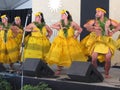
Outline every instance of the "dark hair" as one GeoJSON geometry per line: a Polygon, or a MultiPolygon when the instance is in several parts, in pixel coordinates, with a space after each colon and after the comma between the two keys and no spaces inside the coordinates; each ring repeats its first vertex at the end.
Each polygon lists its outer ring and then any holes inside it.
{"type": "Polygon", "coordinates": [[[12,24],[12,26],[16,26],[20,28],[21,29],[22,29],[24,28],[20,25],[18,25],[14,22],[16,21],[12,22],[11,26],[12,24]]]}
{"type": "Polygon", "coordinates": [[[17,25],[14,20],[11,25],[13,26],[17,26],[17,25]]]}
{"type": "Polygon", "coordinates": [[[41,17],[41,22],[44,23],[45,23],[44,16],[42,12],[41,14],[40,14],[42,18],[41,17]]]}
{"type": "Polygon", "coordinates": [[[70,21],[73,21],[71,14],[70,15],[69,11],[66,11],[66,12],[68,15],[67,19],[70,21]]]}

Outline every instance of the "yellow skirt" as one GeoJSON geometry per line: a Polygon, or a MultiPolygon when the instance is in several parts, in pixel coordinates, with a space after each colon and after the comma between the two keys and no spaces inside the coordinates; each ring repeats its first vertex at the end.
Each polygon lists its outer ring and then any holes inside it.
{"type": "Polygon", "coordinates": [[[47,37],[44,36],[42,37],[29,36],[31,37],[27,38],[29,40],[26,42],[25,49],[24,58],[35,58],[44,59],[49,50],[50,46],[50,43],[47,37]]]}
{"type": "Polygon", "coordinates": [[[20,47],[22,40],[22,33],[18,34],[15,38],[15,40],[19,47],[20,47]]]}
{"type": "Polygon", "coordinates": [[[18,62],[19,50],[18,46],[15,40],[10,38],[7,40],[7,42],[2,41],[0,45],[1,46],[0,51],[0,62],[3,63],[7,64],[8,62],[8,64],[11,63],[15,63],[17,60],[18,62]]]}
{"type": "Polygon", "coordinates": [[[51,65],[55,64],[59,66],[64,66],[69,67],[71,65],[72,61],[83,61],[87,60],[82,53],[81,49],[79,45],[79,42],[75,39],[72,37],[68,38],[64,38],[59,36],[57,36],[54,40],[52,44],[49,52],[46,57],[47,63],[51,65]]]}
{"type": "Polygon", "coordinates": [[[85,37],[86,38],[81,41],[81,45],[85,47],[83,47],[85,52],[86,50],[87,52],[85,53],[89,56],[91,56],[92,52],[97,52],[98,54],[98,60],[101,62],[105,61],[105,57],[104,59],[105,56],[104,55],[108,53],[109,49],[111,52],[113,56],[114,54],[115,49],[116,51],[116,43],[111,37],[105,36],[96,36],[95,33],[90,33],[89,35],[85,37]]]}
{"type": "Polygon", "coordinates": [[[85,37],[85,38],[80,41],[80,46],[84,52],[83,51],[84,55],[89,56],[90,56],[91,45],[92,46],[93,46],[97,38],[95,34],[96,33],[90,33],[90,34],[85,37]]]}

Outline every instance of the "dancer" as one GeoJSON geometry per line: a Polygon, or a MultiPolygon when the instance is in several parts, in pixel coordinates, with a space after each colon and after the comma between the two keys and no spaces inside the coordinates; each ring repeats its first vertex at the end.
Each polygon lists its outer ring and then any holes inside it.
{"type": "Polygon", "coordinates": [[[2,27],[0,31],[0,37],[1,39],[0,48],[1,46],[0,51],[0,62],[4,64],[8,64],[6,63],[10,64],[10,69],[13,70],[13,65],[17,60],[18,62],[18,57],[19,51],[18,46],[14,38],[12,30],[10,28],[11,26],[12,25],[8,23],[8,17],[6,15],[2,15],[1,17],[2,21],[1,25],[2,27]]]}
{"type": "Polygon", "coordinates": [[[87,30],[91,32],[90,35],[87,36],[80,42],[83,43],[83,41],[85,45],[87,50],[86,50],[88,54],[92,57],[92,64],[96,67],[97,67],[97,63],[96,62],[98,58],[100,62],[106,61],[105,62],[105,68],[104,66],[105,72],[105,76],[106,78],[110,78],[109,72],[111,65],[111,58],[114,54],[114,52],[116,48],[116,44],[114,40],[113,40],[111,36],[112,36],[115,31],[115,29],[118,24],[117,22],[111,19],[107,19],[109,18],[105,17],[106,11],[102,8],[96,8],[96,19],[91,20],[87,22],[84,26],[87,30]]]}
{"type": "Polygon", "coordinates": [[[72,17],[68,10],[62,10],[61,13],[61,20],[58,22],[52,25],[51,28],[58,30],[58,34],[55,38],[51,46],[49,53],[47,55],[46,60],[47,58],[47,63],[51,65],[56,64],[57,66],[57,72],[56,70],[55,75],[60,75],[61,73],[62,67],[70,67],[70,66],[73,60],[74,61],[80,61],[84,60],[83,61],[87,59],[88,58],[85,58],[82,54],[81,47],[80,49],[79,40],[78,42],[77,38],[80,34],[82,32],[82,28],[75,22],[72,19],[72,17]]]}
{"type": "Polygon", "coordinates": [[[14,16],[14,22],[20,29],[24,29],[23,28],[21,24],[21,20],[20,16],[16,16],[15,18],[14,16]]]}
{"type": "Polygon", "coordinates": [[[51,37],[52,33],[52,31],[49,27],[45,22],[44,17],[42,12],[39,12],[35,14],[35,21],[29,24],[25,29],[27,32],[31,32],[31,35],[28,40],[25,46],[25,52],[24,56],[25,60],[27,58],[37,58],[42,59],[44,60],[46,55],[48,52],[50,47],[50,43],[49,38],[51,37]]]}
{"type": "Polygon", "coordinates": [[[21,20],[20,16],[16,16],[15,18],[14,16],[14,21],[11,28],[14,33],[15,39],[17,43],[19,46],[20,48],[20,46],[22,42],[21,43],[22,40],[23,28],[21,24],[21,20]]]}

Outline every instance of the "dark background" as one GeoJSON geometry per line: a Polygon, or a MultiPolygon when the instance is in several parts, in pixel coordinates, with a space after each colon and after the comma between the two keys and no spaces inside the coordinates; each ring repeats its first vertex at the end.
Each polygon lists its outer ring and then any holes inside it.
{"type": "Polygon", "coordinates": [[[83,32],[81,34],[80,39],[82,40],[85,36],[89,34],[88,30],[87,32],[85,28],[84,29],[83,26],[88,20],[96,18],[95,17],[95,9],[98,7],[100,7],[106,10],[107,13],[106,14],[107,17],[109,17],[109,0],[81,0],[81,17],[80,15],[81,19],[81,22],[80,20],[81,24],[82,29],[83,28],[83,32]]]}
{"type": "MultiPolygon", "coordinates": [[[[28,15],[28,13],[31,15],[29,17],[27,22],[27,24],[31,22],[31,17],[32,17],[32,9],[30,8],[30,9],[19,9],[19,10],[0,10],[0,16],[4,15],[5,14],[7,15],[9,23],[12,23],[14,21],[14,18],[15,16],[20,16],[21,19],[21,23],[23,27],[25,26],[26,17],[28,15]]],[[[0,19],[1,19],[1,18],[0,19]]],[[[1,21],[1,20],[0,21],[1,21]]]]}

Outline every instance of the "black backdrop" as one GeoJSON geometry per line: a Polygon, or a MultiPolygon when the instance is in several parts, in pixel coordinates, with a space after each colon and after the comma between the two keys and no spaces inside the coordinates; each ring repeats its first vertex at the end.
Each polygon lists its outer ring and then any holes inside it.
{"type": "Polygon", "coordinates": [[[101,7],[105,9],[107,12],[106,16],[108,17],[109,15],[109,0],[81,0],[81,26],[83,29],[83,33],[82,31],[80,39],[82,39],[87,35],[89,34],[88,30],[87,32],[85,28],[83,28],[83,25],[89,20],[95,18],[95,10],[97,7],[101,7]]]}
{"type": "MultiPolygon", "coordinates": [[[[6,14],[9,20],[9,23],[12,23],[14,20],[15,15],[16,16],[20,16],[21,18],[23,28],[24,27],[26,19],[27,14],[30,12],[32,12],[32,9],[30,7],[29,9],[25,9],[11,10],[0,10],[0,16],[4,14],[6,14]]],[[[32,13],[30,13],[30,16],[29,16],[27,24],[31,22],[32,13]]],[[[0,21],[1,21],[1,20],[0,19],[0,21]]]]}

